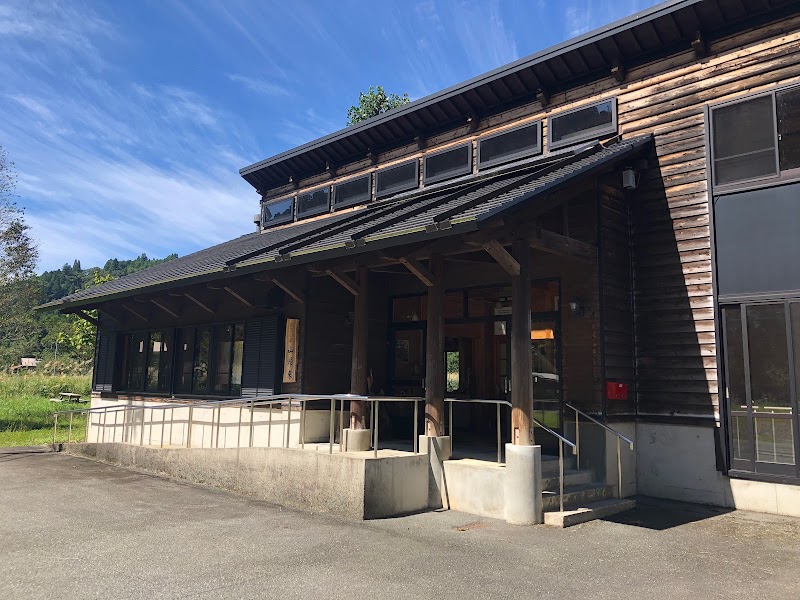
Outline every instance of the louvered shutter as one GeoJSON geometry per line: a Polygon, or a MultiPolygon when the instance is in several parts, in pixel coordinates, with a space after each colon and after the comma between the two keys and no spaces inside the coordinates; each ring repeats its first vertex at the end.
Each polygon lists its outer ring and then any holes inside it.
{"type": "Polygon", "coordinates": [[[98,333],[96,344],[96,352],[94,368],[94,381],[93,390],[100,392],[113,392],[113,387],[114,369],[116,342],[116,333],[98,333]]]}
{"type": "Polygon", "coordinates": [[[265,319],[250,321],[245,324],[244,349],[242,375],[242,397],[248,397],[264,396],[273,394],[275,390],[275,377],[277,353],[277,318],[273,316],[265,319]]]}

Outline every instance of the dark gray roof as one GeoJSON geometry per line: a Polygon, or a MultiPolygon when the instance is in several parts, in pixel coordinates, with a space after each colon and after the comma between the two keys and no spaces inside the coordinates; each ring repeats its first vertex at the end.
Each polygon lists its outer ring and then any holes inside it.
{"type": "Polygon", "coordinates": [[[296,179],[325,172],[326,164],[341,165],[364,159],[370,151],[379,152],[410,143],[418,135],[429,135],[464,124],[467,117],[483,117],[533,100],[538,91],[543,90],[550,95],[610,76],[611,68],[618,64],[628,69],[674,53],[687,50],[699,31],[707,43],[741,30],[797,12],[800,8],[797,0],[670,0],[620,20],[398,108],[241,169],[239,174],[261,192],[287,184],[290,176],[296,179]]]}
{"type": "Polygon", "coordinates": [[[574,182],[580,178],[610,167],[634,153],[650,141],[651,135],[605,144],[595,143],[495,172],[488,176],[470,176],[400,197],[373,203],[365,207],[244,236],[71,295],[44,305],[39,308],[66,308],[91,305],[110,299],[182,286],[241,273],[278,268],[306,261],[324,259],[478,229],[492,218],[516,210],[524,203],[574,182]]]}

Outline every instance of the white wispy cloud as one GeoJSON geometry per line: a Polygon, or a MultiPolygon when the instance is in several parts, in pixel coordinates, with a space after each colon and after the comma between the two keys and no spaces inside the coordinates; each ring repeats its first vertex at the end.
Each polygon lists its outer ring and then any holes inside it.
{"type": "Polygon", "coordinates": [[[249,91],[267,96],[289,96],[291,94],[287,88],[277,83],[245,76],[240,74],[226,74],[227,78],[231,81],[240,84],[249,91]]]}

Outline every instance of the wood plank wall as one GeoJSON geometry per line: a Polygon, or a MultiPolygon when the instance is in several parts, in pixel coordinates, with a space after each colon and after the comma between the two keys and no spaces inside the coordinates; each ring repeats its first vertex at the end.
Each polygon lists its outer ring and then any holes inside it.
{"type": "MultiPolygon", "coordinates": [[[[545,140],[547,135],[547,117],[590,102],[616,97],[619,105],[619,132],[626,138],[652,133],[655,141],[637,191],[630,197],[631,259],[632,280],[628,284],[613,271],[625,272],[624,241],[616,220],[625,212],[614,193],[601,194],[599,200],[607,246],[604,266],[609,275],[600,292],[610,320],[602,335],[605,351],[605,378],[635,381],[639,416],[707,418],[718,416],[718,391],[705,142],[704,105],[785,84],[800,83],[800,15],[753,29],[710,43],[708,56],[698,59],[691,49],[630,70],[622,85],[609,78],[552,96],[546,110],[537,101],[481,120],[475,132],[463,127],[428,139],[423,152],[414,144],[380,155],[376,166],[364,161],[340,168],[336,178],[349,177],[436,150],[527,121],[542,119],[545,140]],[[635,320],[630,332],[625,294],[631,287],[635,320]],[[625,346],[632,334],[634,349],[625,346]]],[[[300,189],[317,185],[331,177],[324,175],[301,182],[300,189]]],[[[269,192],[272,197],[290,191],[290,187],[269,192]]],[[[613,411],[628,412],[632,407],[617,405],[613,411]]]]}

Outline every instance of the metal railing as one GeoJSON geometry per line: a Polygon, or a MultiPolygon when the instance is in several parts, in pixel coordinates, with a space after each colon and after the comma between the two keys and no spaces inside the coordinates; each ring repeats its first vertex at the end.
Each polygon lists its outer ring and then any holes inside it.
{"type": "MultiPolygon", "coordinates": [[[[193,448],[192,439],[193,426],[198,423],[195,413],[201,409],[211,409],[209,447],[220,448],[220,433],[223,427],[222,408],[239,408],[236,448],[242,446],[241,436],[244,420],[244,408],[249,410],[249,447],[253,447],[256,409],[269,409],[267,424],[267,447],[272,447],[272,410],[276,407],[288,410],[282,446],[289,447],[291,442],[292,414],[296,407],[300,409],[298,443],[302,449],[305,445],[305,428],[308,401],[330,401],[330,414],[328,447],[331,454],[337,433],[336,422],[337,405],[339,418],[338,426],[339,450],[343,451],[343,438],[345,402],[362,401],[370,404],[370,424],[372,428],[373,455],[377,458],[379,446],[379,420],[381,403],[392,402],[412,402],[414,406],[413,443],[414,452],[418,454],[418,420],[419,402],[424,402],[423,398],[395,397],[372,397],[349,394],[320,395],[298,394],[288,394],[265,397],[143,405],[123,404],[100,407],[68,410],[54,412],[53,444],[57,436],[59,416],[69,415],[68,444],[72,442],[72,425],[74,414],[86,415],[86,435],[87,441],[92,424],[98,426],[94,442],[106,442],[109,415],[113,415],[112,436],[108,441],[133,443],[132,436],[134,428],[139,427],[139,446],[145,445],[145,433],[149,445],[153,445],[153,427],[160,421],[160,447],[164,448],[164,440],[167,429],[167,412],[169,411],[169,432],[168,445],[172,445],[175,410],[188,410],[185,434],[181,440],[180,447],[193,448]],[[120,413],[122,416],[122,430],[118,440],[120,413]],[[161,419],[155,419],[156,412],[161,410],[161,419]],[[98,415],[97,421],[93,422],[93,415],[98,415]]],[[[206,447],[204,435],[199,447],[206,447]]]]}
{"type": "MultiPolygon", "coordinates": [[[[501,412],[500,407],[503,405],[511,408],[512,404],[506,400],[474,399],[466,399],[446,398],[444,402],[449,402],[448,434],[450,435],[451,449],[453,445],[453,403],[496,404],[497,456],[497,464],[503,464],[502,457],[501,412]]],[[[537,426],[557,439],[559,447],[559,497],[560,509],[563,513],[564,507],[564,444],[568,445],[573,450],[573,454],[577,454],[577,449],[576,444],[547,426],[543,423],[534,417],[531,417],[533,424],[537,426]]]]}
{"type": "Polygon", "coordinates": [[[631,451],[634,449],[634,442],[627,437],[583,411],[575,407],[568,403],[564,405],[575,412],[575,430],[577,463],[579,468],[580,462],[580,430],[579,415],[583,416],[587,419],[605,430],[615,436],[616,440],[617,476],[617,497],[622,498],[622,481],[621,458],[621,440],[627,442],[631,451]]]}

